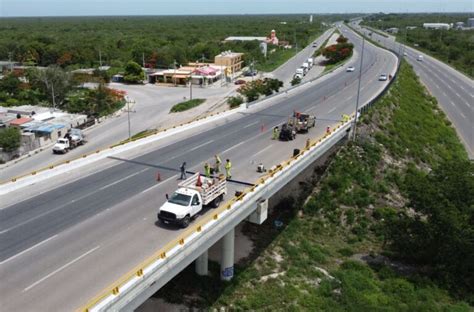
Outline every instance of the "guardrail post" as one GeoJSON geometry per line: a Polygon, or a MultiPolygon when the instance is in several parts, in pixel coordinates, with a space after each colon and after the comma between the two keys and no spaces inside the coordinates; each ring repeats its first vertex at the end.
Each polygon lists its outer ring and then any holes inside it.
{"type": "Polygon", "coordinates": [[[196,274],[201,275],[199,276],[204,276],[208,275],[208,250],[207,250],[201,254],[195,261],[195,268],[196,274]]]}
{"type": "Polygon", "coordinates": [[[233,278],[234,272],[234,250],[235,230],[233,227],[228,233],[224,235],[222,239],[221,262],[221,280],[225,281],[229,281],[233,278]]]}

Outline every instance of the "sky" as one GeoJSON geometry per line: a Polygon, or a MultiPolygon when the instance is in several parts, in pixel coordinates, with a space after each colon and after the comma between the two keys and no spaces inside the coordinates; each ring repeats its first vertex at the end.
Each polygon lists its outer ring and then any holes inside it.
{"type": "Polygon", "coordinates": [[[0,0],[0,17],[29,16],[77,16],[100,15],[195,15],[218,14],[272,14],[295,13],[347,13],[400,12],[404,13],[411,12],[474,12],[474,0],[364,0],[360,1],[354,0],[31,0],[0,0]]]}

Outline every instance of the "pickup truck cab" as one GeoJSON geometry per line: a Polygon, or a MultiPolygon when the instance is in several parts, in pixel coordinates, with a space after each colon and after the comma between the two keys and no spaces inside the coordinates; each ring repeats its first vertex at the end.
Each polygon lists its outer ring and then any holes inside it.
{"type": "Polygon", "coordinates": [[[171,224],[177,224],[184,228],[188,226],[193,218],[197,216],[204,206],[210,206],[214,208],[218,207],[227,191],[226,186],[226,178],[222,175],[216,178],[209,178],[201,177],[198,172],[191,177],[178,185],[179,187],[171,196],[167,196],[167,200],[160,208],[157,217],[161,222],[171,224]]]}
{"type": "Polygon", "coordinates": [[[67,153],[70,148],[70,141],[66,138],[61,138],[59,139],[58,139],[53,147],[53,154],[63,154],[67,153]]]}

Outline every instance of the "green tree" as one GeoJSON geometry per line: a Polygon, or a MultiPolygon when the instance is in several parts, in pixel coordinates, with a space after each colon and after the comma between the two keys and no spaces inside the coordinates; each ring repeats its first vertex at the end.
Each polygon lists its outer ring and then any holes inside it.
{"type": "Polygon", "coordinates": [[[19,129],[14,127],[8,127],[10,128],[0,129],[0,146],[4,151],[9,152],[13,151],[19,148],[21,140],[21,134],[19,129]]]}
{"type": "Polygon", "coordinates": [[[6,75],[0,81],[0,92],[5,92],[7,95],[12,96],[16,95],[20,92],[20,88],[21,82],[17,76],[13,73],[10,73],[6,75]]]}
{"type": "Polygon", "coordinates": [[[144,74],[142,69],[140,65],[134,61],[130,61],[126,64],[125,69],[125,73],[124,78],[125,82],[130,83],[141,83],[144,79],[144,74]]]}
{"type": "Polygon", "coordinates": [[[45,69],[34,69],[28,72],[28,78],[32,87],[41,90],[46,96],[50,105],[57,108],[63,108],[68,92],[72,90],[74,82],[70,73],[57,66],[50,66],[45,69]]]}

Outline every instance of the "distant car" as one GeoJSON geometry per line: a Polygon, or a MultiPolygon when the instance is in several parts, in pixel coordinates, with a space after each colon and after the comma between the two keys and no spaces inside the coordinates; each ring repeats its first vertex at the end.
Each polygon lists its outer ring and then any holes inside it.
{"type": "Polygon", "coordinates": [[[317,45],[318,44],[314,43],[312,45],[313,48],[317,47],[317,45]]]}
{"type": "Polygon", "coordinates": [[[241,79],[237,80],[233,83],[236,85],[241,85],[246,84],[246,81],[241,79]]]}
{"type": "Polygon", "coordinates": [[[404,56],[408,56],[408,53],[406,52],[403,53],[404,56]]]}
{"type": "Polygon", "coordinates": [[[382,74],[380,75],[378,80],[381,81],[387,81],[388,79],[388,78],[386,74],[382,74]]]}
{"type": "Polygon", "coordinates": [[[423,55],[418,55],[417,60],[418,61],[423,61],[423,55]]]}
{"type": "Polygon", "coordinates": [[[355,67],[353,66],[349,66],[348,68],[347,66],[346,72],[354,72],[355,71],[355,67]]]}
{"type": "Polygon", "coordinates": [[[257,75],[257,71],[246,71],[244,74],[244,76],[249,77],[255,76],[257,75]]]}

